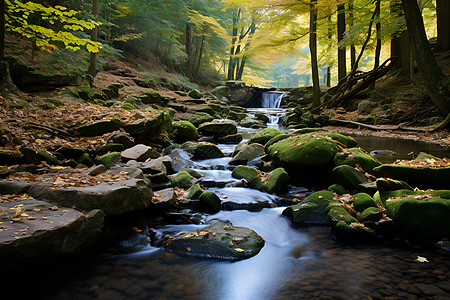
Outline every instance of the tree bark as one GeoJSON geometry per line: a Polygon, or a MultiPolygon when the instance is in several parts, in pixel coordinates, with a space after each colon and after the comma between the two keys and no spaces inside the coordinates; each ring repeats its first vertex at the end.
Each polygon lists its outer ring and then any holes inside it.
{"type": "MultiPolygon", "coordinates": [[[[349,13],[349,25],[351,28],[354,24],[354,0],[349,0],[349,7],[348,5],[349,13]]],[[[354,45],[352,44],[350,47],[350,56],[351,64],[351,68],[352,70],[354,66],[356,61],[356,49],[354,45]]]]}
{"type": "MultiPolygon", "coordinates": [[[[410,62],[412,58],[410,54],[410,47],[409,34],[407,30],[405,30],[401,32],[395,32],[391,39],[391,58],[396,58],[392,67],[392,70],[400,70],[400,74],[403,76],[410,76],[410,62]]],[[[402,7],[401,0],[392,0],[390,4],[390,12],[393,18],[397,18],[403,15],[403,11],[402,7]]]]}
{"type": "Polygon", "coordinates": [[[450,102],[448,96],[448,87],[443,86],[444,82],[448,79],[437,64],[432,52],[426,35],[422,15],[416,0],[402,0],[406,21],[416,61],[420,72],[423,78],[424,85],[434,103],[440,112],[446,115],[450,112],[450,102]]]}
{"type": "Polygon", "coordinates": [[[310,5],[310,27],[309,46],[311,54],[311,64],[313,87],[313,100],[312,105],[313,109],[320,106],[320,86],[318,70],[317,49],[317,13],[316,8],[317,0],[311,0],[310,5]]]}
{"type": "Polygon", "coordinates": [[[376,0],[376,9],[375,7],[376,12],[375,16],[376,22],[376,38],[377,40],[376,45],[375,56],[374,69],[375,69],[380,65],[381,47],[381,35],[380,37],[381,27],[380,13],[381,7],[381,0],[376,0]]]}
{"type": "Polygon", "coordinates": [[[198,60],[197,65],[195,72],[195,76],[198,76],[198,73],[201,65],[201,61],[203,53],[204,44],[205,36],[202,35],[200,48],[198,60]]]}
{"type": "Polygon", "coordinates": [[[186,50],[187,59],[186,64],[186,75],[191,82],[193,82],[192,63],[192,29],[191,24],[187,23],[186,24],[186,46],[185,44],[186,50]]]}
{"type": "MultiPolygon", "coordinates": [[[[97,53],[90,53],[90,58],[89,73],[92,77],[92,81],[96,74],[97,57],[97,53]]],[[[99,9],[98,4],[98,0],[93,0],[93,15],[96,21],[98,18],[99,9]]],[[[95,42],[99,41],[98,40],[98,26],[95,26],[91,33],[91,40],[95,42]]]]}
{"type": "Polygon", "coordinates": [[[234,80],[235,68],[236,64],[235,55],[235,46],[237,41],[238,29],[238,24],[240,17],[241,10],[239,9],[235,16],[233,16],[233,22],[232,37],[232,41],[231,45],[229,62],[227,80],[234,80]]]}
{"type": "Polygon", "coordinates": [[[450,50],[450,2],[447,0],[436,0],[437,12],[437,40],[438,46],[440,51],[445,51],[450,50]]]}
{"type": "MultiPolygon", "coordinates": [[[[338,5],[337,27],[337,32],[338,42],[341,42],[344,36],[345,31],[346,27],[345,18],[345,5],[341,4],[342,5],[338,5]]],[[[346,68],[346,48],[344,47],[339,47],[338,50],[338,80],[340,81],[347,75],[346,68]]]]}
{"type": "Polygon", "coordinates": [[[5,13],[6,7],[5,0],[0,0],[0,62],[3,60],[5,48],[4,45],[5,45],[4,40],[5,42],[5,13]]]}

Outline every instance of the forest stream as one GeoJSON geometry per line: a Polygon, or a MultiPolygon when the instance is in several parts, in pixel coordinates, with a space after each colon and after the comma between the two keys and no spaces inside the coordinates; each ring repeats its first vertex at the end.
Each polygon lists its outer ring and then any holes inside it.
{"type": "MultiPolygon", "coordinates": [[[[203,214],[198,216],[199,224],[186,224],[175,221],[170,224],[141,213],[120,217],[106,231],[121,232],[113,238],[114,243],[96,245],[75,258],[38,262],[15,271],[2,281],[3,290],[19,297],[25,294],[32,299],[238,299],[450,299],[450,264],[448,255],[425,247],[414,246],[406,240],[396,239],[361,245],[344,245],[332,238],[328,226],[296,226],[282,214],[283,197],[291,199],[299,194],[309,194],[324,184],[319,182],[314,186],[290,186],[283,196],[275,196],[252,189],[234,186],[238,180],[233,178],[228,168],[230,157],[198,161],[198,170],[206,181],[216,182],[221,188],[209,187],[225,201],[234,201],[234,205],[213,215],[203,214]],[[266,242],[260,253],[249,259],[234,262],[180,255],[169,252],[162,247],[163,241],[179,232],[195,231],[217,221],[227,222],[255,230],[266,242]],[[239,209],[239,204],[255,205],[255,211],[239,209]],[[268,208],[257,208],[261,202],[270,204],[268,208]],[[425,258],[427,262],[416,262],[417,257],[425,258]],[[140,228],[138,232],[129,228],[140,228]]],[[[355,137],[361,147],[369,151],[389,149],[401,158],[423,150],[441,157],[447,149],[435,145],[423,144],[373,137],[355,137]]],[[[257,131],[251,129],[239,128],[244,137],[244,142],[257,131]]],[[[232,152],[235,145],[218,145],[226,153],[232,152]]],[[[268,114],[277,114],[281,112],[266,110],[268,114]]]]}

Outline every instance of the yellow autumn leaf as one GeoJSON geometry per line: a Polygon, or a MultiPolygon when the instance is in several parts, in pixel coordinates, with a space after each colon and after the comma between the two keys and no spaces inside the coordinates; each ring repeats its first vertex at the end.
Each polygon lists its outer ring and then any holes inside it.
{"type": "Polygon", "coordinates": [[[240,248],[235,248],[234,250],[239,253],[245,252],[244,251],[244,250],[240,248]]]}

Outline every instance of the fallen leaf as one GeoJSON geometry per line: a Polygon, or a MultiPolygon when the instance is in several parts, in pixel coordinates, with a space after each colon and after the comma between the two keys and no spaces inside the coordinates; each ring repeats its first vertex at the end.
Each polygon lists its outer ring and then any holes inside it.
{"type": "Polygon", "coordinates": [[[239,253],[245,252],[244,251],[244,250],[240,248],[235,248],[234,250],[239,253]]]}
{"type": "Polygon", "coordinates": [[[429,261],[424,257],[418,256],[416,260],[413,261],[417,262],[424,263],[429,263],[429,261]]]}

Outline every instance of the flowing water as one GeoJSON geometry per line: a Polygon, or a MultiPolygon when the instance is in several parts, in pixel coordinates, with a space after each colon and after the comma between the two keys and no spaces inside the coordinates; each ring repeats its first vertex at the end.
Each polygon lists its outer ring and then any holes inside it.
{"type": "MultiPolygon", "coordinates": [[[[11,299],[25,297],[32,299],[239,299],[247,300],[276,299],[450,299],[450,256],[427,248],[412,246],[406,241],[395,241],[365,245],[343,245],[333,239],[327,226],[296,227],[282,215],[283,207],[278,207],[284,200],[280,197],[241,187],[228,169],[229,158],[197,161],[205,182],[215,182],[222,187],[211,187],[222,199],[227,209],[213,215],[203,215],[200,224],[162,223],[158,216],[135,214],[118,218],[105,231],[113,233],[112,243],[100,244],[78,257],[67,259],[47,260],[23,267],[9,274],[3,274],[1,295],[13,295],[2,299],[11,299]],[[234,225],[249,227],[263,237],[266,243],[260,253],[254,257],[243,261],[233,262],[182,256],[165,251],[162,246],[164,239],[181,231],[195,231],[217,221],[230,222],[234,225]],[[418,256],[428,258],[428,263],[414,262],[418,256]],[[241,207],[251,207],[254,211],[237,209],[241,207]],[[143,230],[138,233],[133,228],[143,230]]],[[[291,186],[285,197],[304,196],[311,192],[311,187],[291,186]]],[[[246,130],[242,133],[249,138],[256,130],[246,130]]],[[[220,145],[223,150],[231,152],[234,147],[220,145]]],[[[381,146],[380,138],[373,146],[381,146]]]]}

